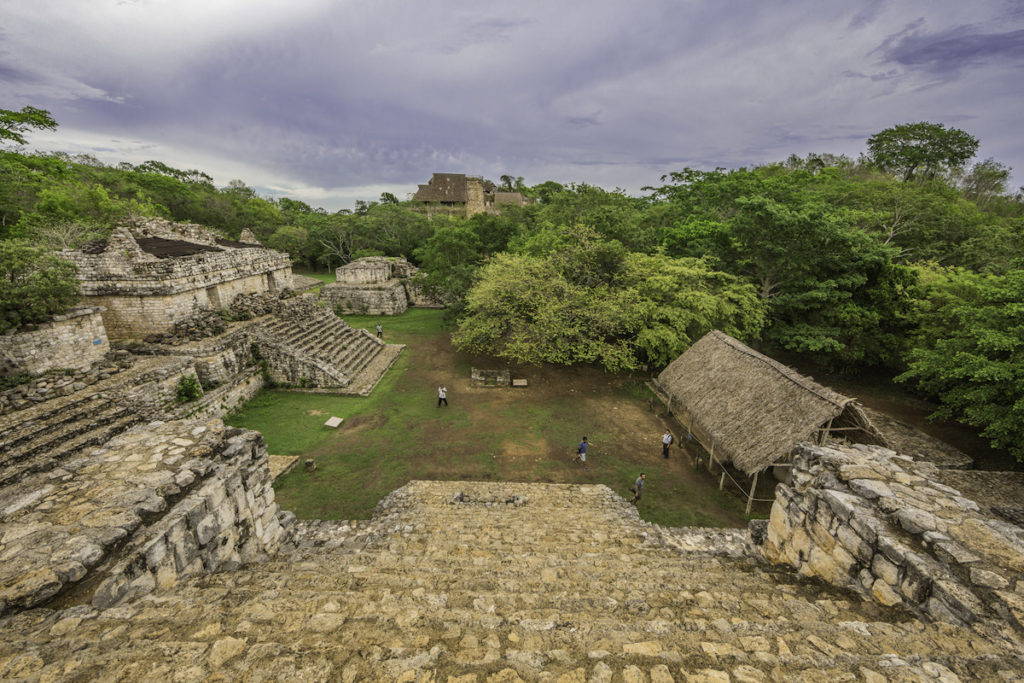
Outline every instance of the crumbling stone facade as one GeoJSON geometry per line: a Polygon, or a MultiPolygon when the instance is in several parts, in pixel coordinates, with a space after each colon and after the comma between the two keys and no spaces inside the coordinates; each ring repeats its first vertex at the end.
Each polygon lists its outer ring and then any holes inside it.
{"type": "Polygon", "coordinates": [[[931,619],[961,624],[1004,620],[1024,629],[1024,545],[1024,529],[980,513],[978,504],[938,481],[936,466],[876,446],[824,447],[801,444],[794,454],[792,483],[779,485],[759,551],[769,562],[791,566],[801,574],[852,590],[884,606],[902,606],[931,619]]]}
{"type": "Polygon", "coordinates": [[[99,361],[111,350],[101,314],[105,310],[101,307],[82,307],[54,317],[48,322],[20,330],[13,334],[0,335],[0,356],[5,373],[17,373],[38,374],[59,369],[86,370],[99,361]]]}
{"type": "Polygon", "coordinates": [[[477,176],[471,176],[459,173],[434,173],[428,182],[419,186],[412,198],[412,209],[428,215],[453,215],[469,217],[481,213],[497,213],[501,206],[524,206],[531,201],[521,193],[514,191],[498,191],[494,183],[477,176]]]}
{"type": "Polygon", "coordinates": [[[161,219],[139,219],[117,228],[105,243],[89,245],[81,250],[63,252],[63,256],[76,264],[83,300],[89,305],[104,307],[103,320],[110,339],[135,339],[168,331],[176,322],[189,316],[198,308],[220,309],[229,306],[238,294],[279,291],[291,287],[291,265],[287,254],[263,248],[247,230],[240,241],[224,240],[197,225],[175,223],[161,219]]]}
{"type": "Polygon", "coordinates": [[[32,607],[78,587],[77,599],[106,607],[159,586],[170,586],[181,576],[235,566],[276,551],[287,534],[278,514],[266,464],[266,450],[259,433],[225,428],[219,420],[154,423],[132,429],[84,457],[54,465],[52,469],[30,476],[0,492],[0,556],[5,557],[0,574],[0,613],[32,607]]]}
{"type": "Polygon", "coordinates": [[[432,307],[442,307],[427,296],[416,286],[414,277],[419,270],[405,259],[390,257],[367,257],[358,259],[336,269],[336,282],[324,286],[321,291],[321,297],[332,305],[340,314],[398,315],[406,311],[409,306],[432,307]]]}

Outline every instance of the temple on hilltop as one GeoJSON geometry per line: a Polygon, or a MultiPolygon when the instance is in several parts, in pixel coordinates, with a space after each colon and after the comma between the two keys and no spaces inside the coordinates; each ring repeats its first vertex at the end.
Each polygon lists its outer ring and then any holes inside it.
{"type": "Polygon", "coordinates": [[[447,215],[470,216],[481,213],[495,213],[503,205],[523,206],[529,203],[528,199],[518,192],[498,191],[494,183],[477,176],[455,173],[434,173],[428,183],[419,185],[412,199],[414,203],[413,209],[430,215],[441,214],[447,215]]]}
{"type": "Polygon", "coordinates": [[[162,219],[145,218],[132,220],[116,228],[107,240],[91,243],[80,249],[61,253],[76,265],[84,305],[103,308],[103,322],[110,339],[128,339],[166,332],[176,323],[193,314],[196,308],[222,309],[229,307],[237,295],[279,291],[292,287],[291,263],[288,254],[264,248],[249,230],[244,229],[238,241],[224,239],[199,225],[176,223],[162,219]]]}

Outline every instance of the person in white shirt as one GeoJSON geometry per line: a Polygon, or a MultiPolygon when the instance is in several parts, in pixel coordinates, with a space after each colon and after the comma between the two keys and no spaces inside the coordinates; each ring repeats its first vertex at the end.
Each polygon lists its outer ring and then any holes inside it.
{"type": "Polygon", "coordinates": [[[670,431],[666,430],[662,438],[663,453],[663,457],[667,459],[669,456],[669,451],[670,447],[674,440],[674,438],[670,431]]]}
{"type": "Polygon", "coordinates": [[[439,408],[442,404],[447,407],[448,405],[447,394],[447,390],[445,386],[439,386],[438,389],[438,406],[439,408]]]}

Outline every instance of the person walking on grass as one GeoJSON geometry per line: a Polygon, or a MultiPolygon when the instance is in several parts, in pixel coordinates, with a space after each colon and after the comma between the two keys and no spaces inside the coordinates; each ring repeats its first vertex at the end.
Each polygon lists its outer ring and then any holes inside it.
{"type": "Polygon", "coordinates": [[[383,329],[381,324],[377,323],[375,327],[376,334],[377,338],[382,338],[383,336],[383,329]]]}
{"type": "Polygon", "coordinates": [[[674,440],[673,436],[669,430],[666,430],[662,437],[662,452],[665,459],[669,458],[669,451],[670,447],[674,440]]]}
{"type": "Polygon", "coordinates": [[[443,405],[447,407],[448,405],[447,394],[447,390],[445,386],[438,386],[438,407],[441,407],[443,405]]]}
{"type": "Polygon", "coordinates": [[[581,441],[578,445],[575,458],[574,457],[573,462],[578,461],[585,465],[587,456],[587,451],[589,447],[588,436],[583,436],[581,441]]]}
{"type": "Polygon", "coordinates": [[[634,485],[630,490],[634,493],[634,497],[629,502],[635,504],[640,500],[645,482],[646,477],[646,473],[640,473],[639,477],[635,480],[634,485]]]}

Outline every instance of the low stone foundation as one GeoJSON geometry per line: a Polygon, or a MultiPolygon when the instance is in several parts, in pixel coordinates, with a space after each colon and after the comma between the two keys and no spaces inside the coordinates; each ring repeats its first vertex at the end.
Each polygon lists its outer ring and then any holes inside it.
{"type": "Polygon", "coordinates": [[[753,534],[766,561],[793,566],[799,573],[854,591],[885,606],[902,606],[931,619],[962,624],[992,619],[1007,620],[1018,628],[1024,626],[1024,529],[980,513],[978,504],[938,481],[936,467],[876,446],[832,448],[800,444],[794,452],[792,485],[779,484],[766,532],[753,534]]]}

